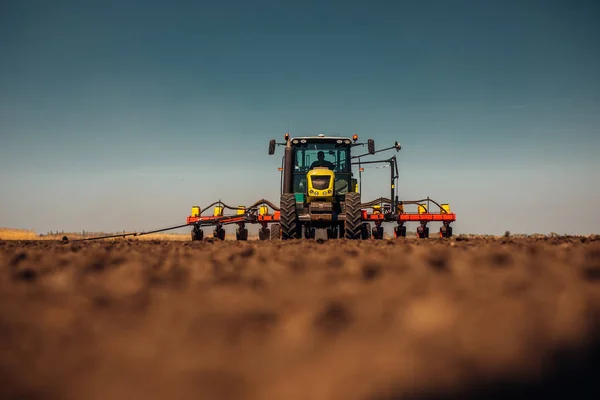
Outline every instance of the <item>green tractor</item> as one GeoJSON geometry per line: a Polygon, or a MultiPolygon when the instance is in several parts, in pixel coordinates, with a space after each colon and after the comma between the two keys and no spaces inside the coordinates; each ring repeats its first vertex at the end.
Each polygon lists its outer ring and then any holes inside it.
{"type": "MultiPolygon", "coordinates": [[[[274,155],[276,145],[285,146],[281,169],[280,228],[282,240],[297,239],[331,239],[335,238],[362,239],[363,225],[361,198],[359,184],[352,171],[353,159],[359,157],[376,153],[373,139],[369,139],[367,143],[357,143],[358,136],[354,134],[352,138],[328,136],[323,135],[291,138],[286,134],[284,143],[277,143],[272,139],[269,144],[269,155],[274,155]],[[352,156],[352,148],[365,145],[368,147],[368,153],[358,156],[352,156]]],[[[396,142],[396,149],[399,150],[399,146],[396,142]]]]}

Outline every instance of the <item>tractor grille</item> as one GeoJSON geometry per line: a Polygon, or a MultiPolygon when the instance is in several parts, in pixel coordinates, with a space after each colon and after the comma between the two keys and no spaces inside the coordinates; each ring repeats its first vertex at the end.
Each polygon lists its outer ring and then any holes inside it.
{"type": "Polygon", "coordinates": [[[323,190],[328,188],[330,184],[331,178],[331,176],[313,176],[311,177],[312,181],[312,187],[317,190],[323,190]]]}

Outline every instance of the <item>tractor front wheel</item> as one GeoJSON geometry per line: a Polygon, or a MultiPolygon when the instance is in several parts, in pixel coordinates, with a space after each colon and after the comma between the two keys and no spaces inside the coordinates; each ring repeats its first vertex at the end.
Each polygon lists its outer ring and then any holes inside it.
{"type": "Polygon", "coordinates": [[[280,199],[280,220],[281,236],[282,240],[296,239],[300,238],[300,226],[298,222],[296,210],[296,202],[294,194],[290,193],[283,193],[280,199]]]}
{"type": "Polygon", "coordinates": [[[361,197],[360,193],[350,192],[345,194],[345,238],[352,240],[361,239],[362,221],[361,197]]]}

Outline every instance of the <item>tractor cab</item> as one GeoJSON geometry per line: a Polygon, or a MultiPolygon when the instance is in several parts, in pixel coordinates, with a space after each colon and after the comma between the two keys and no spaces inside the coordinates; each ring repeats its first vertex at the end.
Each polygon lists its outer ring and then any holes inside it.
{"type": "Polygon", "coordinates": [[[336,195],[341,195],[354,190],[351,185],[352,179],[350,152],[351,140],[342,138],[312,137],[291,138],[291,152],[294,168],[291,176],[293,192],[316,197],[330,198],[336,195]]]}

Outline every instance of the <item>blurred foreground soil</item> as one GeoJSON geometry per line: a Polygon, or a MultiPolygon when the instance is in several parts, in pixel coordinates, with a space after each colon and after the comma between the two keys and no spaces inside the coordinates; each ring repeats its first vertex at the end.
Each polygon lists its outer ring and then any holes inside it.
{"type": "Polygon", "coordinates": [[[128,241],[68,243],[11,241],[0,242],[0,399],[82,399],[97,400],[212,399],[359,400],[568,397],[573,398],[600,398],[596,382],[600,367],[600,237],[469,239],[454,239],[310,242],[202,242],[128,241]]]}

